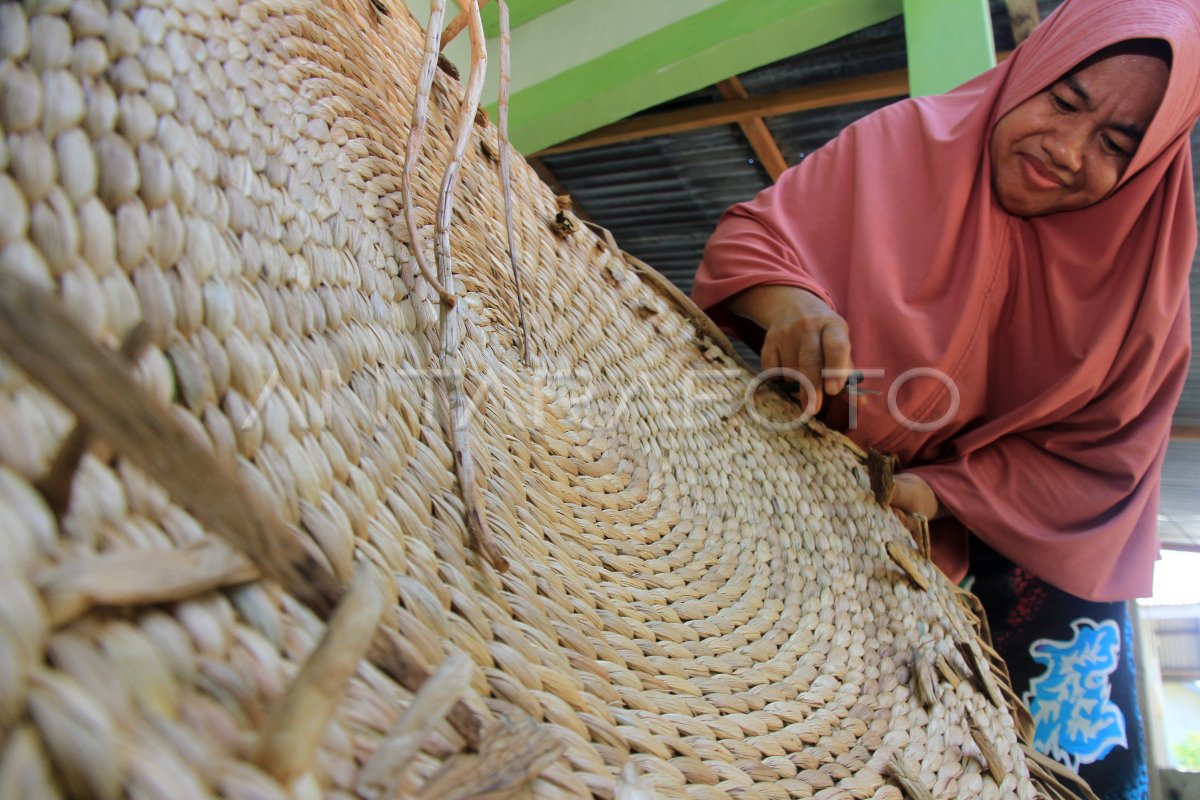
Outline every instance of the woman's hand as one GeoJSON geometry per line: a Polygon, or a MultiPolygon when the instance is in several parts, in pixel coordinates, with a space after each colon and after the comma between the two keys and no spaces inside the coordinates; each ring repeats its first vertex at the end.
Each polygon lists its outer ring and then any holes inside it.
{"type": "Polygon", "coordinates": [[[851,348],[847,323],[816,295],[797,287],[772,285],[754,287],[737,295],[728,302],[731,311],[756,323],[766,331],[761,360],[764,369],[782,368],[805,377],[800,381],[801,401],[811,413],[819,412],[825,394],[834,395],[842,390],[854,368],[850,356],[851,348]],[[810,389],[816,392],[814,398],[807,397],[810,389]]]}
{"type": "Polygon", "coordinates": [[[902,472],[894,475],[894,489],[891,501],[891,506],[907,529],[917,534],[917,523],[914,515],[923,515],[928,521],[937,518],[941,512],[940,502],[933,490],[925,480],[916,474],[902,472]]]}

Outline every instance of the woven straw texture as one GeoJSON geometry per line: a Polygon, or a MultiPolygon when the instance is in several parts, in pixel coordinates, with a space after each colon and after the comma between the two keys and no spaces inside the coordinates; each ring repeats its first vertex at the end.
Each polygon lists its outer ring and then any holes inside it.
{"type": "MultiPolygon", "coordinates": [[[[647,269],[571,218],[519,157],[511,180],[529,354],[508,251],[497,130],[481,116],[472,120],[448,227],[455,304],[444,303],[419,271],[403,211],[406,148],[426,45],[425,32],[400,1],[37,0],[0,4],[0,798],[300,797],[969,798],[1064,796],[1018,733],[1026,727],[966,596],[944,581],[873,493],[861,453],[821,428],[792,424],[795,406],[740,367],[708,324],[647,269]]],[[[465,96],[457,78],[437,69],[411,181],[418,248],[434,264],[436,207],[465,96]]]]}

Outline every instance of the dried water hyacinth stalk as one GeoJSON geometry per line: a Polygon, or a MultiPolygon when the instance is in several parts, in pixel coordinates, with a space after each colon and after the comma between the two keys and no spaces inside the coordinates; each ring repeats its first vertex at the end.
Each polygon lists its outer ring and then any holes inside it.
{"type": "MultiPolygon", "coordinates": [[[[470,418],[472,404],[465,385],[465,363],[461,352],[464,329],[460,307],[442,306],[440,340],[441,369],[447,391],[449,434],[457,474],[466,512],[467,529],[472,543],[498,571],[506,571],[508,562],[493,540],[487,520],[484,501],[478,483],[478,475],[470,445],[470,418]]],[[[450,295],[456,292],[449,233],[454,195],[463,157],[473,131],[473,122],[482,91],[487,61],[484,34],[476,0],[469,0],[469,29],[472,48],[471,72],[466,89],[466,96],[457,124],[453,152],[441,185],[436,223],[435,253],[438,267],[438,279],[450,295]]]]}
{"type": "Polygon", "coordinates": [[[1005,699],[1007,708],[1012,716],[1017,730],[1018,738],[1023,742],[1031,742],[1035,732],[1035,723],[1031,713],[1025,703],[1020,699],[1012,688],[1008,679],[998,682],[1001,691],[1005,699]]]}
{"type": "Polygon", "coordinates": [[[995,707],[1003,707],[1004,699],[995,680],[983,663],[978,649],[978,645],[970,642],[961,641],[956,643],[959,651],[970,668],[978,688],[983,691],[995,707]]]}
{"type": "Polygon", "coordinates": [[[528,365],[529,330],[526,316],[522,290],[520,256],[517,243],[513,218],[513,193],[511,183],[511,157],[508,136],[508,118],[511,77],[511,40],[507,0],[498,0],[500,24],[500,74],[498,108],[498,131],[500,151],[500,165],[505,208],[505,218],[509,257],[514,281],[514,289],[517,301],[519,322],[522,333],[522,362],[528,365]]]}
{"type": "Polygon", "coordinates": [[[935,800],[932,792],[920,782],[919,774],[912,769],[902,755],[897,751],[888,764],[888,770],[892,778],[909,800],[935,800]]]}
{"type": "Polygon", "coordinates": [[[990,643],[992,639],[986,613],[979,598],[969,591],[960,587],[954,586],[954,592],[960,606],[966,611],[971,622],[976,626],[979,638],[986,643],[990,643]]]}
{"type": "MultiPolygon", "coordinates": [[[[369,651],[368,658],[402,686],[415,693],[420,690],[433,673],[411,642],[394,629],[386,625],[381,627],[369,651]]],[[[494,721],[491,714],[471,691],[466,696],[455,703],[447,715],[447,719],[456,732],[465,740],[468,746],[476,748],[480,745],[483,730],[494,721]]]]}
{"type": "Polygon", "coordinates": [[[884,454],[871,447],[868,452],[866,465],[873,494],[878,503],[885,507],[889,506],[895,491],[894,478],[896,472],[899,467],[899,459],[893,454],[884,454]]]}
{"type": "Polygon", "coordinates": [[[1006,774],[1000,762],[998,755],[989,738],[974,718],[968,719],[968,725],[971,736],[982,757],[985,767],[997,785],[1002,784],[1006,774]]]}
{"type": "Polygon", "coordinates": [[[963,677],[948,659],[944,656],[938,654],[935,664],[938,672],[946,682],[950,684],[952,688],[957,689],[964,679],[963,677]]]}
{"type": "Polygon", "coordinates": [[[1071,800],[1100,800],[1087,783],[1066,766],[1038,751],[1028,744],[1020,744],[1031,774],[1043,780],[1043,788],[1051,792],[1056,799],[1071,800]],[[1069,786],[1074,787],[1074,792],[1067,788],[1069,786]]]}
{"type": "Polygon", "coordinates": [[[462,754],[452,757],[430,779],[420,792],[420,800],[466,800],[470,798],[499,798],[510,797],[534,781],[563,752],[564,744],[547,729],[528,717],[519,718],[501,717],[497,724],[486,732],[478,755],[462,754]]]}
{"type": "Polygon", "coordinates": [[[8,734],[0,760],[0,798],[7,800],[24,800],[29,797],[41,800],[58,800],[61,794],[50,768],[50,764],[37,733],[26,723],[8,734]]]}
{"type": "Polygon", "coordinates": [[[920,551],[923,557],[927,560],[932,560],[931,536],[927,517],[924,514],[914,513],[910,515],[914,521],[916,529],[914,535],[920,551]]]}
{"type": "MultiPolygon", "coordinates": [[[[48,472],[35,484],[54,512],[61,518],[69,508],[72,483],[80,463],[90,444],[91,433],[85,424],[77,423],[65,440],[48,472]]],[[[121,345],[119,352],[132,368],[150,343],[150,327],[144,322],[139,322],[127,335],[121,345]]]]}
{"type": "Polygon", "coordinates": [[[412,177],[416,170],[428,117],[429,101],[439,57],[439,40],[445,8],[445,0],[431,0],[431,14],[427,29],[424,57],[418,79],[407,145],[405,162],[401,179],[404,214],[412,252],[423,278],[437,293],[443,304],[453,307],[455,300],[453,292],[447,290],[434,274],[426,261],[422,240],[417,227],[413,199],[412,177]]]}
{"type": "Polygon", "coordinates": [[[247,490],[223,463],[129,373],[123,358],[93,342],[47,292],[9,271],[0,271],[0,348],[96,434],[146,474],[154,475],[171,498],[229,544],[250,556],[265,576],[276,580],[319,615],[328,614],[342,589],[339,583],[301,537],[282,523],[258,496],[247,490]]]}
{"type": "MultiPolygon", "coordinates": [[[[594,222],[584,221],[587,226],[601,234],[610,253],[617,258],[625,262],[625,254],[619,246],[610,230],[594,222]]],[[[562,210],[562,198],[560,197],[559,205],[562,210]]],[[[564,195],[568,200],[568,204],[567,208],[569,209],[569,197],[564,195]]]]}
{"type": "MultiPolygon", "coordinates": [[[[472,12],[469,6],[462,8],[459,13],[446,28],[442,36],[441,47],[442,51],[462,30],[468,26],[472,12]]],[[[488,0],[478,0],[476,12],[483,7],[487,5],[488,0]]]]}
{"type": "MultiPolygon", "coordinates": [[[[252,560],[264,576],[272,579],[321,617],[328,617],[343,590],[338,581],[292,530],[284,526],[266,505],[237,481],[207,448],[195,441],[188,430],[131,377],[119,356],[92,342],[48,294],[7,271],[0,271],[0,347],[95,433],[143,471],[154,475],[173,500],[186,509],[202,524],[252,560]]],[[[385,629],[376,637],[370,652],[372,661],[412,692],[417,690],[429,672],[394,631],[385,629]]],[[[447,717],[456,731],[472,744],[478,743],[481,728],[488,716],[460,701],[447,717]]]]}
{"type": "Polygon", "coordinates": [[[209,539],[172,551],[113,553],[62,565],[37,580],[53,626],[60,627],[78,618],[95,606],[128,606],[184,600],[219,587],[249,582],[259,578],[259,571],[248,559],[218,540],[209,539]]]}
{"type": "Polygon", "coordinates": [[[29,706],[30,717],[53,764],[55,781],[64,787],[66,796],[117,800],[125,796],[122,790],[122,776],[126,769],[126,758],[117,735],[117,727],[107,707],[71,677],[57,670],[46,668],[38,671],[32,676],[29,692],[29,706]]]}
{"type": "MultiPolygon", "coordinates": [[[[601,235],[609,252],[636,275],[640,281],[669,303],[696,328],[698,335],[698,347],[707,358],[714,360],[708,351],[714,344],[723,354],[750,371],[754,371],[736,352],[728,338],[712,319],[700,309],[691,299],[661,273],[631,254],[621,249],[611,231],[593,221],[583,220],[584,224],[601,235]]],[[[558,197],[560,208],[570,209],[570,196],[565,195],[558,197]]],[[[558,215],[570,224],[571,231],[574,230],[574,218],[566,216],[563,210],[558,215]]],[[[815,430],[821,423],[809,421],[810,429],[815,430]]],[[[858,453],[857,449],[850,440],[845,440],[846,444],[858,453]]],[[[617,279],[610,266],[610,274],[617,279]]]]}
{"type": "Polygon", "coordinates": [[[628,759],[623,767],[616,783],[614,800],[656,800],[655,787],[640,775],[635,761],[628,759]]]}
{"type": "Polygon", "coordinates": [[[1005,680],[1010,680],[1007,665],[999,654],[988,641],[978,640],[977,642],[986,659],[996,673],[1003,676],[1005,680]]]}
{"type": "Polygon", "coordinates": [[[397,797],[409,766],[435,731],[439,723],[443,720],[469,687],[473,661],[462,652],[456,652],[445,659],[435,672],[424,684],[363,768],[356,787],[359,794],[366,798],[397,797]]]}
{"type": "Polygon", "coordinates": [[[937,660],[940,656],[932,645],[923,645],[916,650],[913,661],[913,669],[919,696],[924,707],[931,708],[938,704],[937,687],[938,683],[937,660]]]}
{"type": "Polygon", "coordinates": [[[395,600],[390,584],[370,562],[363,561],[360,565],[353,581],[339,602],[321,640],[305,662],[295,680],[273,706],[256,748],[256,762],[287,787],[307,771],[329,721],[342,698],[346,684],[371,646],[384,612],[395,600]]]}
{"type": "Polygon", "coordinates": [[[894,562],[898,565],[913,584],[918,588],[924,591],[928,591],[931,585],[928,578],[922,572],[914,554],[914,548],[893,540],[886,543],[886,551],[894,562]]]}

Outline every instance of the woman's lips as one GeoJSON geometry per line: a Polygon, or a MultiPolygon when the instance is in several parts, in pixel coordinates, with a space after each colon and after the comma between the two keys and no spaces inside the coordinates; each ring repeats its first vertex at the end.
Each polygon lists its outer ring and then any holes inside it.
{"type": "Polygon", "coordinates": [[[1051,190],[1064,188],[1066,184],[1055,172],[1051,170],[1034,157],[1024,154],[1020,154],[1023,169],[1027,181],[1035,187],[1044,190],[1051,190]]]}

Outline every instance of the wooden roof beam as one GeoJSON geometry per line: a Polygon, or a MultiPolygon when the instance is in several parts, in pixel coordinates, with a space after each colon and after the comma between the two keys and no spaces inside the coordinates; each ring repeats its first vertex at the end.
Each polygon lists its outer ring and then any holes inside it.
{"type": "MultiPolygon", "coordinates": [[[[739,122],[740,127],[756,156],[773,182],[778,180],[779,176],[789,166],[777,142],[761,116],[739,122]]],[[[715,85],[724,100],[748,99],[749,96],[738,77],[734,76],[715,85]]]]}
{"type": "Polygon", "coordinates": [[[539,156],[575,151],[650,137],[702,129],[724,124],[740,123],[760,118],[825,108],[853,102],[901,97],[908,95],[907,69],[831,82],[788,90],[632,118],[600,128],[587,134],[540,151],[539,156]]]}

